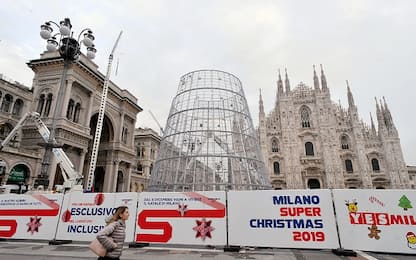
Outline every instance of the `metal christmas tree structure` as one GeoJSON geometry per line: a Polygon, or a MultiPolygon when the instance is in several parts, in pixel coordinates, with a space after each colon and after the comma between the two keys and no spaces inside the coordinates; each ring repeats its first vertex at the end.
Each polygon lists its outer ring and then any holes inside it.
{"type": "Polygon", "coordinates": [[[161,142],[158,156],[153,169],[148,187],[148,191],[202,191],[225,190],[246,190],[267,189],[271,188],[267,175],[245,96],[239,79],[230,73],[214,70],[199,70],[187,74],[181,77],[177,93],[173,100],[161,142]]]}

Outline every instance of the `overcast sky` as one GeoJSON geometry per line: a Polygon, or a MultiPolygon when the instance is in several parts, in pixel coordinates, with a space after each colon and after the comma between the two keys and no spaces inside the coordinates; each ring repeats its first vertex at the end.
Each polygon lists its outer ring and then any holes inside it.
{"type": "Polygon", "coordinates": [[[416,128],[416,119],[413,112],[416,95],[416,41],[416,1],[371,1],[359,0],[337,1],[332,0],[298,1],[214,1],[177,1],[173,0],[159,1],[75,1],[25,1],[16,0],[3,2],[0,6],[0,73],[31,87],[33,73],[25,64],[28,60],[37,58],[45,49],[45,42],[39,36],[40,25],[47,20],[58,22],[66,17],[70,18],[76,33],[87,27],[92,29],[96,37],[97,56],[95,61],[105,75],[109,53],[120,30],[124,32],[115,56],[113,71],[115,72],[118,63],[117,75],[113,74],[111,78],[120,88],[128,90],[138,98],[138,103],[144,110],[138,117],[138,126],[159,129],[147,111],[152,111],[163,126],[166,122],[171,102],[176,92],[180,76],[188,72],[201,69],[215,69],[227,71],[237,76],[242,82],[255,125],[258,125],[258,92],[262,89],[266,112],[270,111],[274,103],[278,69],[287,67],[292,87],[301,81],[312,87],[312,64],[323,64],[333,101],[341,100],[342,106],[347,107],[347,98],[345,80],[348,79],[361,117],[365,122],[370,123],[370,112],[375,116],[375,96],[379,98],[385,96],[400,136],[405,160],[408,165],[416,165],[416,135],[412,129],[416,128]]]}

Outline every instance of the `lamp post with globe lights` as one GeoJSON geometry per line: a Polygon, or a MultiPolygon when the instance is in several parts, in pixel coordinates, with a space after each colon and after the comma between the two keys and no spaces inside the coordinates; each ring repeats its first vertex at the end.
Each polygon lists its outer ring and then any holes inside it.
{"type": "Polygon", "coordinates": [[[61,104],[63,98],[67,72],[70,64],[78,59],[81,53],[81,45],[86,46],[87,51],[86,56],[90,59],[95,59],[96,50],[94,44],[94,38],[92,31],[88,28],[82,30],[76,40],[73,36],[72,26],[69,18],[66,18],[58,24],[52,21],[45,22],[41,27],[40,36],[47,41],[47,50],[51,52],[58,50],[60,55],[64,62],[63,70],[54,109],[52,120],[52,126],[50,130],[50,135],[47,143],[43,144],[45,147],[45,151],[42,163],[41,171],[34,183],[34,187],[42,186],[46,189],[49,185],[49,176],[48,172],[53,148],[61,147],[55,141],[55,135],[57,119],[61,114],[63,104],[61,104]],[[58,33],[53,34],[54,31],[52,26],[58,27],[58,33]],[[81,41],[80,39],[83,34],[83,38],[81,41]]]}

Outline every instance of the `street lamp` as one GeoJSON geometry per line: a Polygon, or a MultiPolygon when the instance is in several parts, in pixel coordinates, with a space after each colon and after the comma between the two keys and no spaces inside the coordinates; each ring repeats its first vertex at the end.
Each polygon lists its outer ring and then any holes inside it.
{"type": "Polygon", "coordinates": [[[61,79],[52,120],[52,126],[50,130],[50,135],[47,143],[43,144],[45,147],[45,153],[42,162],[41,171],[34,183],[34,187],[42,185],[45,189],[49,184],[49,178],[48,174],[51,157],[52,149],[60,146],[56,143],[55,138],[56,123],[57,119],[61,114],[62,102],[65,86],[66,76],[70,63],[76,61],[81,53],[81,44],[85,45],[87,49],[87,58],[91,59],[95,59],[96,50],[94,44],[94,38],[92,31],[88,28],[82,30],[77,39],[73,38],[72,26],[69,18],[66,18],[58,24],[52,21],[45,22],[41,27],[40,36],[47,41],[47,50],[52,52],[58,50],[60,55],[64,61],[64,66],[61,79]],[[53,34],[53,25],[57,27],[59,32],[53,34]],[[84,39],[80,40],[82,35],[84,39]],[[57,39],[59,36],[59,42],[57,39]]]}

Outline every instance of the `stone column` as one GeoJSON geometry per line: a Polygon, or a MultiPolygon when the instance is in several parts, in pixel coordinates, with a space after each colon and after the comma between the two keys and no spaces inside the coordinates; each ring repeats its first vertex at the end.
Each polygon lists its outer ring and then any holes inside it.
{"type": "Polygon", "coordinates": [[[82,176],[86,177],[86,175],[84,175],[83,170],[84,166],[85,158],[87,151],[88,150],[82,149],[81,152],[79,162],[79,166],[78,171],[82,176]]]}
{"type": "Polygon", "coordinates": [[[105,168],[105,174],[103,187],[103,191],[107,192],[111,192],[110,188],[111,186],[112,175],[115,164],[114,162],[110,161],[109,161],[105,168]]]}
{"type": "Polygon", "coordinates": [[[69,100],[71,96],[72,86],[74,80],[70,79],[71,80],[67,80],[67,83],[65,87],[65,94],[63,98],[62,108],[61,113],[61,117],[62,117],[66,118],[66,114],[68,107],[69,100]]]}
{"type": "Polygon", "coordinates": [[[125,182],[124,189],[125,192],[130,192],[130,186],[131,180],[132,168],[130,164],[128,167],[127,176],[127,178],[125,178],[125,182]]]}
{"type": "Polygon", "coordinates": [[[94,98],[94,94],[92,91],[90,94],[89,104],[87,113],[83,122],[79,122],[82,123],[83,123],[83,125],[89,126],[89,122],[92,115],[91,116],[93,106],[94,98]]]}
{"type": "MultiPolygon", "coordinates": [[[[120,118],[119,134],[119,138],[118,141],[122,142],[122,138],[124,125],[124,120],[125,114],[126,113],[122,112],[120,118]]],[[[133,134],[134,136],[134,133],[133,134]]]]}
{"type": "Polygon", "coordinates": [[[110,190],[110,192],[115,192],[116,190],[117,180],[119,167],[120,161],[118,160],[114,160],[114,166],[113,175],[111,179],[112,179],[112,183],[110,187],[113,187],[110,190]]]}

